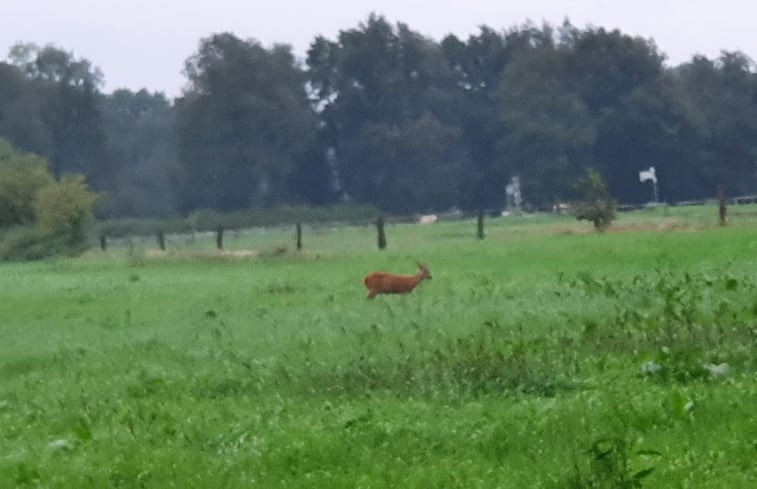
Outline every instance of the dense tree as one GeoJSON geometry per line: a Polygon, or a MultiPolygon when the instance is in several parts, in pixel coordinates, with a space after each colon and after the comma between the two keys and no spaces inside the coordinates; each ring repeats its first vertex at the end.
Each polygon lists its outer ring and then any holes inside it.
{"type": "Polygon", "coordinates": [[[294,169],[304,165],[302,161],[313,156],[317,119],[310,107],[305,88],[305,78],[288,46],[279,45],[266,49],[254,40],[243,40],[225,32],[202,40],[198,52],[187,60],[184,68],[190,83],[176,104],[177,114],[178,147],[182,174],[182,209],[187,210],[202,207],[229,210],[284,201],[288,196],[289,180],[294,169]]]}
{"type": "Polygon", "coordinates": [[[175,213],[177,208],[176,191],[173,184],[179,178],[174,137],[174,112],[170,101],[161,93],[151,93],[145,90],[136,92],[120,89],[102,98],[101,108],[109,158],[114,168],[114,178],[117,183],[102,208],[109,216],[142,216],[169,215],[175,213]]]}
{"type": "Polygon", "coordinates": [[[456,128],[444,125],[428,112],[419,118],[399,126],[383,124],[366,125],[352,141],[343,143],[344,153],[350,155],[362,155],[360,160],[348,159],[341,166],[343,182],[351,195],[363,202],[369,202],[390,212],[405,213],[448,208],[458,202],[459,182],[464,155],[455,152],[459,150],[460,131],[456,128]]]}
{"type": "Polygon", "coordinates": [[[565,25],[561,31],[570,76],[578,94],[588,109],[596,130],[596,139],[593,145],[593,159],[585,163],[603,169],[612,192],[627,202],[644,201],[649,194],[638,181],[638,172],[653,165],[665,171],[663,162],[658,160],[657,155],[666,151],[666,141],[658,136],[672,137],[656,124],[646,124],[642,119],[649,106],[637,108],[632,104],[652,102],[642,96],[641,92],[645,92],[647,97],[665,97],[665,89],[659,79],[663,73],[663,57],[653,42],[645,39],[626,35],[617,30],[609,31],[591,28],[583,31],[565,25]]]}
{"type": "Polygon", "coordinates": [[[42,120],[41,107],[41,98],[37,94],[31,82],[19,67],[8,63],[0,62],[0,135],[13,142],[16,147],[28,151],[35,151],[42,154],[52,154],[52,143],[50,135],[42,120]]]}
{"type": "MultiPolygon", "coordinates": [[[[39,124],[42,136],[29,143],[33,147],[20,146],[47,157],[51,163],[51,170],[57,179],[65,173],[86,173],[96,188],[107,190],[112,176],[104,148],[104,134],[98,104],[99,89],[102,83],[102,73],[86,59],[78,59],[71,53],[53,46],[38,47],[31,44],[18,44],[11,49],[10,59],[29,81],[28,88],[33,95],[31,107],[35,116],[34,124],[39,124]]],[[[1,112],[17,114],[12,107],[1,112]]],[[[21,116],[21,121],[28,125],[26,114],[21,116]]]]}
{"type": "Polygon", "coordinates": [[[464,170],[461,187],[460,204],[463,208],[472,209],[501,206],[505,196],[505,185],[516,170],[517,158],[502,149],[501,143],[508,130],[497,103],[497,96],[503,72],[517,56],[536,47],[549,46],[553,41],[550,29],[546,26],[540,30],[529,24],[500,32],[483,25],[477,34],[471,35],[465,43],[452,34],[441,40],[441,47],[445,58],[453,73],[456,95],[460,100],[454,105],[454,116],[463,132],[464,143],[471,159],[464,170]]]}
{"type": "Polygon", "coordinates": [[[687,165],[700,178],[685,187],[675,189],[673,198],[683,198],[690,193],[713,195],[717,184],[723,184],[732,194],[743,193],[753,193],[757,167],[757,79],[754,62],[740,52],[725,52],[715,61],[698,56],[677,69],[677,79],[682,98],[693,125],[697,130],[695,138],[685,143],[694,145],[699,151],[687,165]]]}
{"type": "Polygon", "coordinates": [[[563,50],[547,42],[540,47],[522,52],[502,73],[496,97],[499,116],[507,129],[498,138],[500,152],[509,163],[509,170],[520,175],[524,192],[533,204],[550,204],[554,201],[569,198],[572,191],[572,182],[585,166],[592,163],[591,152],[596,140],[596,129],[588,106],[574,88],[568,75],[569,63],[563,50]]]}
{"type": "Polygon", "coordinates": [[[454,79],[438,44],[412,31],[404,23],[393,26],[382,17],[372,15],[356,29],[341,31],[337,43],[318,37],[308,53],[309,74],[323,122],[322,137],[334,152],[340,181],[347,195],[356,200],[370,203],[394,212],[411,212],[421,209],[439,209],[458,204],[461,176],[469,158],[452,110],[456,107],[454,79]]]}

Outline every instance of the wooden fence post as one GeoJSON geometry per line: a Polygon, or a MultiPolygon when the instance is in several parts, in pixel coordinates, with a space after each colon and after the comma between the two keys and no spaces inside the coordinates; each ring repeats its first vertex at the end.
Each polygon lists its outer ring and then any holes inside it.
{"type": "Polygon", "coordinates": [[[165,240],[164,231],[160,229],[157,233],[157,238],[159,247],[161,251],[165,251],[165,240]]]}
{"type": "Polygon", "coordinates": [[[300,223],[296,223],[296,248],[298,251],[302,249],[302,228],[300,223]]]}
{"type": "Polygon", "coordinates": [[[727,211],[727,207],[726,207],[724,190],[722,185],[718,185],[717,190],[718,194],[719,208],[719,222],[720,226],[725,226],[727,222],[727,216],[726,218],[727,211]]]}
{"type": "Polygon", "coordinates": [[[102,251],[106,251],[107,247],[107,241],[106,236],[105,234],[101,234],[99,238],[100,242],[100,246],[102,251]]]}
{"type": "Polygon", "coordinates": [[[484,232],[484,212],[483,210],[479,210],[478,214],[477,223],[477,235],[478,239],[483,240],[485,235],[484,232]]]}
{"type": "Polygon", "coordinates": [[[216,241],[217,249],[222,250],[223,248],[223,237],[224,229],[219,227],[216,232],[216,241]]]}
{"type": "Polygon", "coordinates": [[[378,217],[376,221],[377,231],[378,248],[381,250],[385,249],[387,244],[385,235],[384,226],[384,221],[383,217],[378,217]]]}

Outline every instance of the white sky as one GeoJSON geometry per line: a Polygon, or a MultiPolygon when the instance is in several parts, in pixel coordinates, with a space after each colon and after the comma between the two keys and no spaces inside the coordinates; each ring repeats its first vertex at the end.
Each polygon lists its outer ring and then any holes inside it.
{"type": "Polygon", "coordinates": [[[355,27],[372,12],[382,14],[392,23],[403,21],[412,29],[438,40],[450,32],[466,40],[482,23],[498,30],[531,20],[538,24],[544,21],[559,25],[566,16],[577,27],[593,26],[618,29],[627,34],[653,39],[672,65],[687,61],[696,53],[716,58],[722,49],[742,51],[751,57],[757,57],[756,2],[749,0],[385,0],[208,0],[0,0],[0,60],[5,58],[10,47],[18,40],[42,45],[51,43],[90,60],[104,72],[106,93],[118,88],[159,90],[170,96],[178,95],[185,80],[181,72],[184,60],[197,50],[199,39],[216,32],[229,31],[243,39],[254,38],[268,46],[275,42],[289,43],[302,58],[311,42],[318,33],[334,40],[339,31],[355,27]]]}

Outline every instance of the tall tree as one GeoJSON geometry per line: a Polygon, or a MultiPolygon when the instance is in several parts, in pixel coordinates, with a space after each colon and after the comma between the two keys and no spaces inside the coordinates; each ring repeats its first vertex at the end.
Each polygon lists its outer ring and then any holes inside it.
{"type": "Polygon", "coordinates": [[[41,112],[41,101],[34,89],[31,82],[19,67],[8,63],[0,62],[0,135],[13,142],[16,147],[28,151],[32,151],[42,154],[51,154],[52,143],[49,132],[42,121],[41,112]]]}
{"type": "Polygon", "coordinates": [[[151,93],[144,89],[137,92],[121,89],[103,97],[101,104],[109,157],[115,168],[114,177],[118,184],[105,206],[111,216],[149,216],[173,214],[176,210],[176,194],[173,184],[178,178],[174,132],[174,114],[172,105],[163,93],[151,93]]]}
{"type": "Polygon", "coordinates": [[[333,150],[340,180],[347,195],[357,200],[374,204],[387,210],[407,212],[419,209],[442,208],[457,204],[461,174],[468,157],[452,109],[458,106],[453,97],[454,79],[438,44],[411,30],[404,24],[391,25],[383,17],[372,15],[355,29],[341,31],[336,42],[317,37],[308,53],[309,76],[324,125],[321,133],[326,145],[333,150]]]}
{"type": "Polygon", "coordinates": [[[237,209],[256,204],[270,204],[287,197],[290,173],[311,155],[318,122],[310,107],[306,91],[304,74],[297,64],[289,46],[279,45],[266,49],[254,40],[241,40],[229,32],[202,39],[199,49],[184,65],[189,84],[176,103],[178,148],[183,177],[182,208],[186,210],[203,207],[225,210],[237,209]]]}
{"type": "Polygon", "coordinates": [[[465,208],[477,209],[501,205],[505,197],[505,185],[516,170],[510,154],[505,154],[500,146],[502,139],[507,132],[507,128],[498,108],[497,100],[503,73],[516,57],[527,51],[552,43],[552,32],[546,25],[540,30],[529,23],[500,32],[483,25],[477,34],[471,35],[465,42],[450,34],[441,41],[441,48],[455,78],[455,88],[460,100],[455,106],[455,115],[463,132],[464,143],[470,155],[470,161],[464,172],[461,193],[461,205],[465,208]]]}
{"type": "Polygon", "coordinates": [[[42,154],[50,160],[52,173],[58,178],[65,173],[82,173],[88,175],[94,187],[101,190],[108,190],[112,175],[104,150],[104,136],[98,104],[99,89],[102,84],[102,73],[87,60],[75,57],[72,53],[53,46],[38,47],[32,44],[16,44],[8,57],[30,82],[31,89],[39,102],[39,129],[46,133],[35,142],[41,146],[25,148],[42,154]]]}
{"type": "Polygon", "coordinates": [[[597,132],[593,158],[595,165],[604,169],[610,188],[615,195],[627,202],[644,201],[648,193],[638,181],[638,172],[650,166],[666,171],[663,155],[670,156],[664,140],[653,136],[661,127],[642,123],[643,112],[631,106],[636,102],[643,102],[639,92],[655,93],[664,97],[663,62],[664,56],[659,53],[653,41],[624,34],[617,30],[610,31],[600,28],[590,28],[582,31],[566,24],[561,31],[563,45],[570,51],[569,60],[573,81],[582,100],[591,112],[597,132]]]}
{"type": "Polygon", "coordinates": [[[561,47],[548,42],[533,48],[521,51],[502,73],[496,99],[500,118],[506,127],[498,141],[498,147],[504,159],[510,162],[510,171],[520,175],[524,193],[533,205],[548,206],[557,201],[571,198],[574,191],[572,183],[583,171],[586,166],[592,164],[591,154],[596,138],[595,123],[587,106],[568,75],[570,67],[568,53],[561,47]]]}
{"type": "MultiPolygon", "coordinates": [[[[699,55],[676,70],[676,79],[680,97],[693,126],[697,131],[694,138],[687,142],[697,149],[694,161],[698,168],[696,186],[691,190],[698,195],[713,196],[716,185],[723,184],[730,194],[753,193],[757,182],[757,141],[754,137],[757,132],[757,76],[754,62],[741,52],[723,52],[717,60],[710,60],[699,55]]],[[[680,193],[676,192],[676,196],[680,198],[680,193]]]]}

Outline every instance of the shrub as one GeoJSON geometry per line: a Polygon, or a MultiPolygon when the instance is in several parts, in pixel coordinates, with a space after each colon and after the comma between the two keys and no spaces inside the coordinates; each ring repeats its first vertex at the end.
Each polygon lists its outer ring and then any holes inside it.
{"type": "Polygon", "coordinates": [[[0,228],[17,225],[31,223],[34,219],[34,211],[33,204],[35,196],[40,189],[53,183],[53,179],[48,170],[46,161],[41,157],[31,154],[21,154],[4,150],[0,156],[0,228]]]}
{"type": "Polygon", "coordinates": [[[38,191],[34,203],[34,209],[38,223],[44,231],[52,235],[65,237],[72,248],[81,246],[86,240],[88,226],[93,220],[93,209],[97,198],[96,194],[88,190],[84,177],[80,175],[65,175],[61,181],[43,187],[38,191]]]}
{"type": "Polygon", "coordinates": [[[27,225],[8,229],[0,238],[0,260],[37,260],[58,255],[71,254],[81,251],[82,246],[75,247],[69,242],[68,237],[60,235],[54,235],[37,226],[27,225]]]}
{"type": "Polygon", "coordinates": [[[616,217],[616,203],[610,196],[606,185],[600,173],[592,169],[588,169],[586,176],[578,180],[576,184],[576,188],[580,201],[574,204],[574,214],[577,220],[586,220],[591,221],[596,229],[601,231],[607,228],[616,217]]]}

